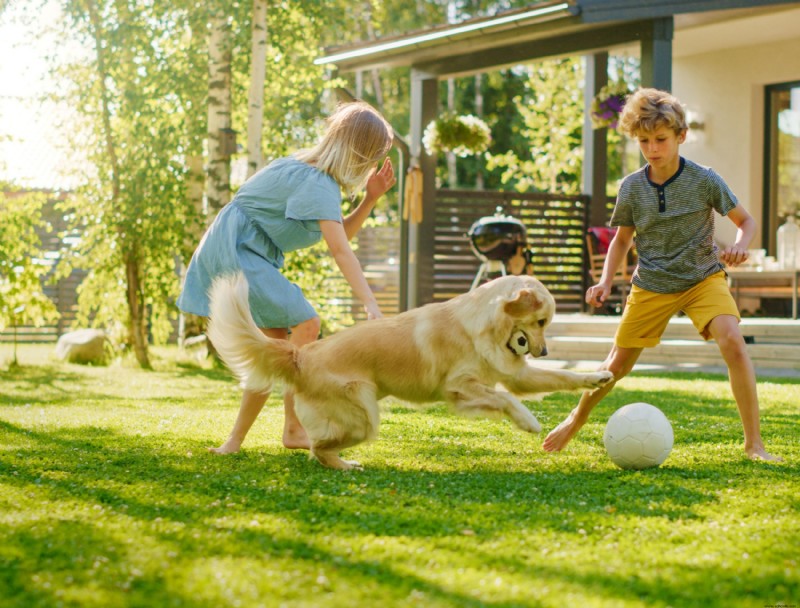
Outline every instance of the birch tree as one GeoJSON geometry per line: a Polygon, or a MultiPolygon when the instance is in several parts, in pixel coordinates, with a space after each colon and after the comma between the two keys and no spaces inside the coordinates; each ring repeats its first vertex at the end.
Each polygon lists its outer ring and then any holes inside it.
{"type": "Polygon", "coordinates": [[[251,176],[263,166],[262,135],[264,120],[264,90],[266,78],[266,64],[268,41],[268,0],[253,0],[251,53],[250,84],[248,102],[247,141],[248,154],[247,171],[247,177],[251,176]]]}
{"type": "Polygon", "coordinates": [[[232,42],[231,19],[220,2],[210,14],[208,36],[208,83],[207,116],[208,120],[207,141],[208,154],[207,163],[206,197],[211,218],[231,200],[230,182],[230,159],[233,152],[232,145],[233,130],[232,125],[232,42]]]}

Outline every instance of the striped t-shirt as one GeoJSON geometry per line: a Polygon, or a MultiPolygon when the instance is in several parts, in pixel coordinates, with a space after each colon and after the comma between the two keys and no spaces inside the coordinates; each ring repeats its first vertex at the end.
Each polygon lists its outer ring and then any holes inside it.
{"type": "Polygon", "coordinates": [[[712,170],[681,157],[678,172],[662,185],[651,182],[648,177],[648,165],[626,177],[621,185],[611,222],[611,226],[631,226],[635,228],[634,240],[637,250],[639,264],[631,281],[639,287],[657,293],[674,293],[687,290],[707,277],[724,269],[718,257],[718,249],[714,242],[714,210],[724,216],[738,204],[736,197],[720,176],[712,170]]]}

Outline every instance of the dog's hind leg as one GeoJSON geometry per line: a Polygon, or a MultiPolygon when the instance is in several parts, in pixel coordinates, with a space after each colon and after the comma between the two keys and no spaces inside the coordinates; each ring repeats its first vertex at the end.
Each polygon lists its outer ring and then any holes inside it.
{"type": "Polygon", "coordinates": [[[311,455],[326,467],[343,470],[361,468],[360,463],[342,459],[338,454],[343,450],[375,437],[379,420],[375,388],[367,383],[352,382],[344,386],[344,393],[329,395],[322,399],[318,397],[311,399],[305,396],[296,396],[296,410],[299,418],[309,437],[311,445],[311,455]]]}
{"type": "Polygon", "coordinates": [[[459,413],[466,415],[492,415],[501,414],[506,416],[519,428],[523,431],[537,433],[541,432],[541,426],[536,418],[519,400],[509,393],[492,389],[474,380],[465,380],[461,377],[458,388],[449,391],[449,399],[459,413]]]}

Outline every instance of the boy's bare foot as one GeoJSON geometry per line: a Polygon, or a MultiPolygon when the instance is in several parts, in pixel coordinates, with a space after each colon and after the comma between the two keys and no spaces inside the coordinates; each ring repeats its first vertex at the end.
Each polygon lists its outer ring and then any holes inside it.
{"type": "Polygon", "coordinates": [[[547,435],[542,445],[543,450],[547,452],[561,451],[571,440],[574,436],[579,431],[581,426],[574,420],[574,416],[572,413],[547,435]]]}
{"type": "Polygon", "coordinates": [[[768,453],[763,446],[757,446],[749,448],[745,448],[745,451],[748,457],[754,460],[761,460],[775,462],[783,462],[783,458],[773,455],[768,453]]]}
{"type": "Polygon", "coordinates": [[[220,454],[222,455],[226,454],[230,454],[239,452],[241,444],[233,441],[232,439],[228,439],[224,444],[216,448],[211,447],[207,448],[210,453],[220,454]]]}
{"type": "Polygon", "coordinates": [[[284,429],[282,441],[285,448],[290,449],[310,449],[310,442],[305,430],[302,426],[296,425],[298,426],[286,426],[284,429]]]}

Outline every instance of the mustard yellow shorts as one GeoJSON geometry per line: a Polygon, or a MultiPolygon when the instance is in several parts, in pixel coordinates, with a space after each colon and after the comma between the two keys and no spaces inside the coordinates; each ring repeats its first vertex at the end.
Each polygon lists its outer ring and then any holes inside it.
{"type": "Polygon", "coordinates": [[[643,348],[656,346],[666,328],[671,317],[682,310],[691,320],[700,335],[707,341],[711,339],[708,329],[710,322],[719,315],[731,315],[741,319],[736,303],[729,289],[725,273],[720,271],[687,290],[682,292],[663,294],[648,291],[633,285],[615,337],[615,344],[622,348],[643,348]]]}

